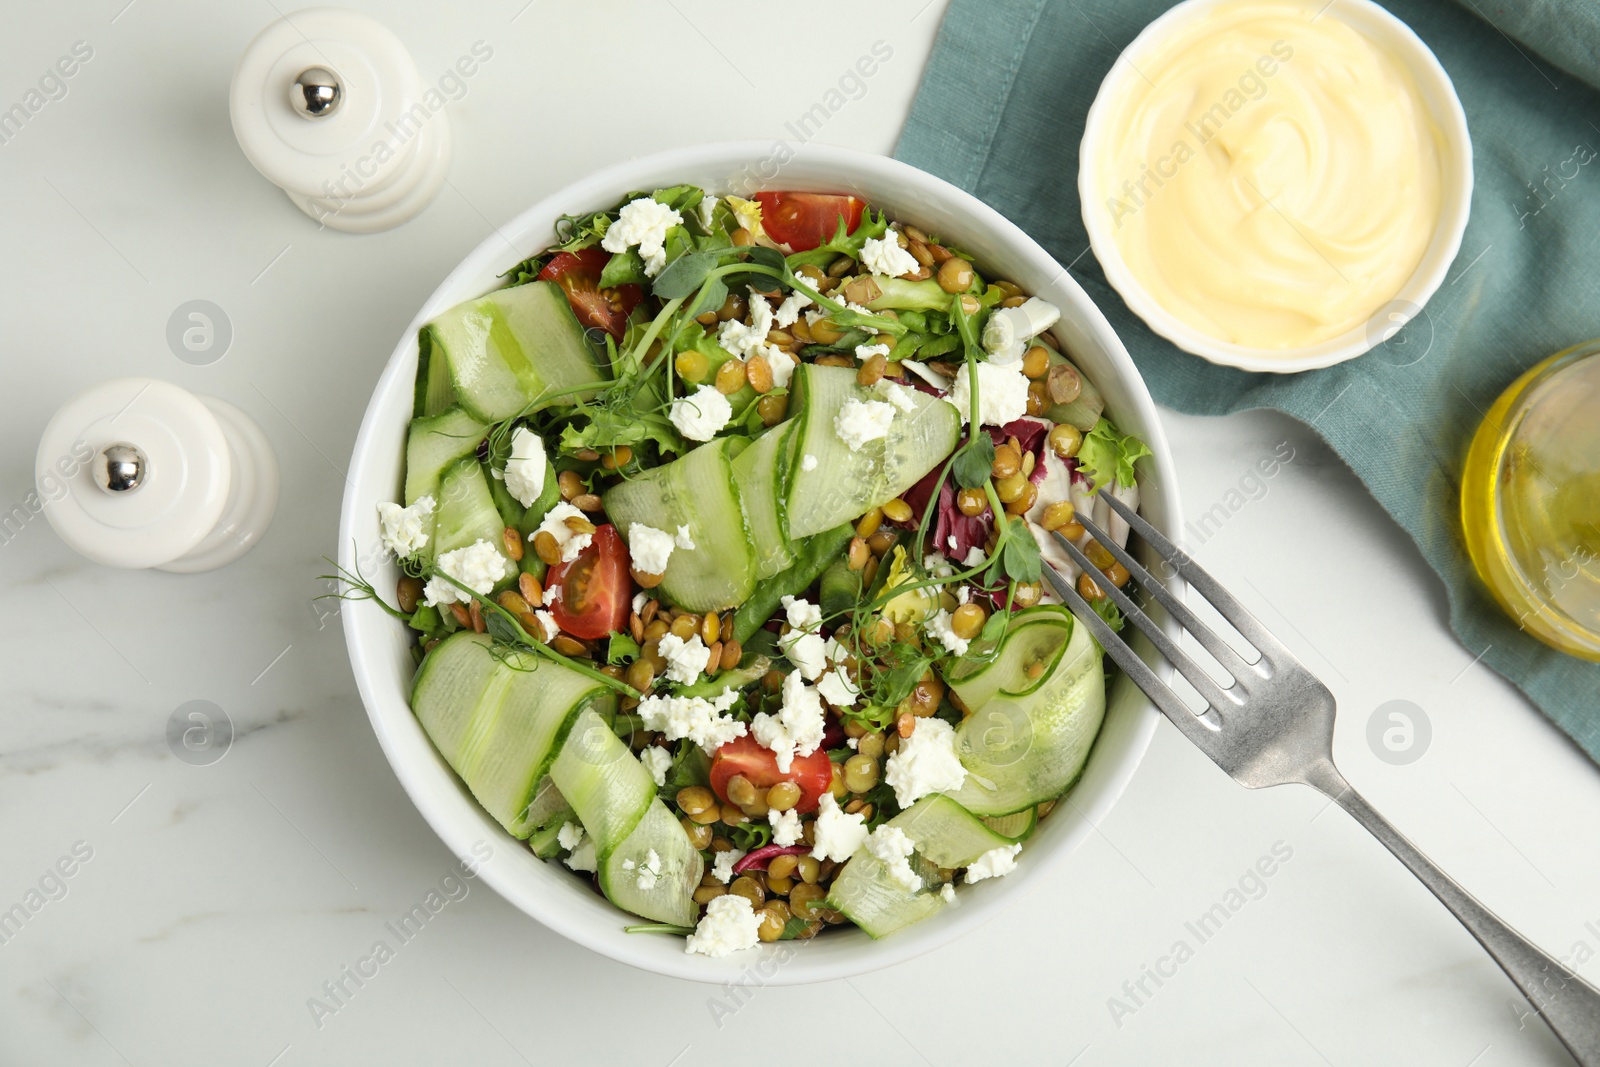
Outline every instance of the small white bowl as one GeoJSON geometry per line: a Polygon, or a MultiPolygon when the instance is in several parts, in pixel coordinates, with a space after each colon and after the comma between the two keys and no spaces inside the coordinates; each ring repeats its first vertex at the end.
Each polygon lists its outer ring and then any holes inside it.
{"type": "MultiPolygon", "coordinates": [[[[399,571],[379,553],[376,503],[396,499],[402,484],[403,448],[413,402],[417,327],[446,308],[499,286],[498,274],[554,242],[554,222],[563,214],[610,208],[628,192],[690,181],[712,190],[749,194],[759,188],[854,192],[895,217],[936,232],[975,255],[976,261],[1062,308],[1056,338],[1105,395],[1108,411],[1123,430],[1143,437],[1154,454],[1140,463],[1141,512],[1159,528],[1174,531],[1180,524],[1170,453],[1152,400],[1131,360],[1101,313],[1058,263],[1014,225],[972,196],[917,169],[891,159],[810,144],[795,158],[778,163],[770,143],[726,143],[675,150],[615,165],[555,193],[493,232],[445,279],[405,330],[374,392],[356,441],[341,518],[339,563],[352,572],[358,563],[378,590],[393,590],[399,571]]],[[[716,983],[757,972],[764,984],[795,984],[849,976],[905,961],[974,928],[1045,879],[1065,877],[1064,858],[1104,818],[1142,758],[1159,714],[1125,676],[1117,676],[1103,729],[1072,799],[1038,828],[1011,876],[961,890],[961,905],[874,943],[858,929],[834,931],[812,941],[763,946],[721,960],[687,955],[682,937],[624,933],[623,926],[639,921],[620,911],[559,864],[543,862],[507,833],[479,806],[434,748],[409,709],[412,643],[405,628],[373,605],[353,604],[341,613],[354,675],[381,746],[417,809],[458,857],[472,858],[493,849],[480,874],[511,903],[557,932],[613,959],[661,974],[716,983]]]]}
{"type": "Polygon", "coordinates": [[[1331,0],[1320,17],[1338,19],[1387,49],[1411,74],[1443,138],[1441,153],[1442,179],[1440,213],[1430,242],[1407,284],[1365,323],[1316,345],[1284,349],[1253,348],[1219,340],[1184,322],[1161,306],[1134,276],[1122,258],[1104,212],[1090,207],[1106,200],[1091,162],[1109,135],[1109,116],[1130,80],[1141,77],[1142,60],[1170,34],[1231,0],[1184,0],[1150,23],[1123,51],[1103,81],[1088,114],[1080,150],[1078,185],[1082,212],[1090,244],[1109,282],[1150,329],[1185,351],[1219,364],[1251,371],[1289,373],[1326,367],[1359,356],[1388,339],[1416,314],[1441,285],[1460,248],[1469,213],[1473,183],[1472,148],[1463,108],[1449,77],[1431,50],[1405,23],[1371,0],[1331,0]]]}

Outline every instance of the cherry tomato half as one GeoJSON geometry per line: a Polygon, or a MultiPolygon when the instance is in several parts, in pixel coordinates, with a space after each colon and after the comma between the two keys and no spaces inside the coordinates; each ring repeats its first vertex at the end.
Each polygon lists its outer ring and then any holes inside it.
{"type": "Polygon", "coordinates": [[[809,756],[794,755],[788,774],[778,770],[774,753],[747,734],[722,745],[713,758],[710,770],[711,787],[720,799],[727,801],[726,783],[736,775],[742,775],[762,792],[781,781],[791,781],[801,788],[801,796],[794,809],[801,813],[813,811],[832,783],[832,765],[825,751],[820,747],[809,756]]]}
{"type": "Polygon", "coordinates": [[[628,550],[612,524],[605,524],[596,529],[591,542],[574,560],[551,567],[545,580],[546,598],[553,617],[563,631],[581,639],[596,639],[626,627],[629,618],[632,588],[628,567],[628,550]],[[561,590],[560,598],[550,598],[549,591],[557,587],[561,590]]]}
{"type": "Polygon", "coordinates": [[[629,315],[642,299],[642,289],[637,285],[624,285],[603,289],[598,285],[601,274],[611,255],[596,245],[574,253],[558,252],[537,275],[535,280],[554,281],[564,291],[580,323],[586,327],[603,329],[620,341],[625,331],[629,315]]]}
{"type": "Polygon", "coordinates": [[[865,201],[851,195],[783,192],[758,192],[753,198],[762,205],[762,226],[773,241],[787,245],[791,252],[809,251],[835,237],[840,217],[844,218],[847,232],[853,232],[861,222],[865,201]]]}

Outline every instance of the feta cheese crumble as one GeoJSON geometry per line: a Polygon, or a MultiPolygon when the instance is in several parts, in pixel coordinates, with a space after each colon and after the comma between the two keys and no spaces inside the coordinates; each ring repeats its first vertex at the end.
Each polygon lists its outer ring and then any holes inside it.
{"type": "Polygon", "coordinates": [[[649,197],[641,197],[622,207],[617,220],[611,223],[601,242],[601,247],[607,252],[622,253],[632,246],[637,246],[644,265],[646,275],[654,278],[665,266],[664,242],[670,229],[683,221],[679,212],[649,197]]]}
{"type": "Polygon", "coordinates": [[[916,403],[909,390],[887,378],[883,378],[875,385],[875,391],[885,400],[902,413],[911,414],[916,409],[916,403]]]}
{"type": "Polygon", "coordinates": [[[864,362],[878,355],[888,356],[891,351],[889,344],[879,343],[875,344],[864,344],[856,346],[854,353],[858,360],[864,362]]]}
{"type": "Polygon", "coordinates": [[[774,753],[774,761],[779,771],[786,774],[790,771],[794,756],[809,756],[817,750],[821,743],[825,725],[822,703],[816,689],[805,684],[803,676],[796,670],[785,677],[782,690],[782,705],[777,715],[763,712],[756,714],[751,724],[751,733],[759,743],[774,753]]]}
{"type": "Polygon", "coordinates": [[[543,640],[547,643],[560,633],[560,628],[552,613],[548,610],[541,609],[534,612],[534,617],[543,630],[543,640]]]}
{"type": "Polygon", "coordinates": [[[741,950],[754,947],[759,943],[758,932],[761,920],[747,897],[728,893],[711,899],[693,934],[687,937],[686,952],[721,958],[741,950]]]}
{"type": "Polygon", "coordinates": [[[646,892],[653,890],[660,876],[661,860],[656,850],[651,847],[642,863],[635,865],[634,861],[630,859],[623,860],[621,866],[622,870],[627,871],[637,870],[637,885],[640,890],[646,892]]]}
{"type": "Polygon", "coordinates": [[[383,546],[401,558],[410,557],[425,546],[429,539],[426,522],[434,513],[435,501],[431,495],[424,495],[408,507],[403,507],[397,503],[385,502],[377,504],[380,524],[380,539],[383,546]]]}
{"type": "Polygon", "coordinates": [[[670,751],[662,747],[653,745],[644,749],[639,756],[640,761],[650,775],[654,783],[658,788],[664,786],[667,774],[670,769],[673,757],[670,751]]]}
{"type": "Polygon", "coordinates": [[[802,470],[808,472],[815,470],[819,464],[819,460],[815,455],[807,453],[803,455],[801,466],[802,470]]]}
{"type": "MultiPolygon", "coordinates": [[[[844,403],[834,417],[834,428],[837,436],[853,451],[859,451],[866,443],[886,437],[895,414],[895,407],[883,401],[863,401],[851,396],[844,403]]],[[[1025,392],[1027,379],[1023,378],[1025,392]]]]}
{"type": "Polygon", "coordinates": [[[914,851],[914,844],[901,828],[885,825],[880,826],[866,838],[866,847],[869,853],[880,860],[885,865],[889,878],[909,893],[914,893],[922,887],[921,880],[910,866],[909,859],[914,851]]]}
{"type": "Polygon", "coordinates": [[[861,692],[843,668],[836,668],[825,673],[817,684],[818,693],[831,705],[838,707],[848,707],[854,705],[861,692]]]}
{"type": "Polygon", "coordinates": [[[795,667],[798,674],[808,681],[815,681],[826,668],[826,645],[820,635],[797,630],[793,630],[779,638],[778,647],[795,667]]]}
{"type": "Polygon", "coordinates": [[[710,651],[698,633],[686,641],[669,632],[661,637],[658,646],[660,654],[666,661],[665,677],[671,681],[686,684],[693,682],[705,669],[709,661],[710,651]]]}
{"type": "Polygon", "coordinates": [[[941,899],[945,904],[953,906],[957,905],[959,901],[953,883],[945,883],[940,887],[939,894],[941,899]]]}
{"type": "Polygon", "coordinates": [[[791,809],[786,811],[769,810],[768,819],[773,831],[773,843],[782,846],[790,846],[800,842],[802,834],[801,820],[798,813],[791,809]]]}
{"type": "Polygon", "coordinates": [[[871,273],[896,277],[916,272],[920,266],[917,260],[899,244],[899,231],[891,227],[882,238],[869,238],[864,242],[861,261],[871,273]]]}
{"type": "Polygon", "coordinates": [[[669,409],[669,419],[685,438],[697,441],[710,441],[732,418],[732,409],[727,397],[711,385],[701,385],[693,394],[674,400],[669,409]]]}
{"type": "Polygon", "coordinates": [[[902,809],[908,808],[922,797],[932,794],[957,790],[962,786],[968,773],[955,751],[955,729],[946,721],[934,717],[918,718],[911,736],[902,740],[895,752],[890,755],[886,763],[884,779],[895,792],[897,802],[902,809]]]}
{"type": "Polygon", "coordinates": [[[774,324],[780,328],[787,328],[795,323],[798,319],[802,310],[813,303],[811,298],[796,290],[790,292],[784,299],[774,313],[773,320],[774,324]]]}
{"type": "Polygon", "coordinates": [[[925,620],[923,627],[925,633],[939,643],[946,651],[959,656],[966,653],[971,642],[957,635],[951,627],[951,613],[942,607],[925,620]]]}
{"type": "Polygon", "coordinates": [[[588,520],[583,512],[570,503],[562,502],[554,506],[546,514],[540,525],[527,539],[532,542],[540,532],[548,533],[554,538],[560,551],[560,557],[563,562],[571,562],[593,541],[593,533],[576,533],[568,523],[568,519],[588,520]]]}
{"type": "MultiPolygon", "coordinates": [[[[445,553],[434,562],[437,569],[481,596],[487,596],[496,584],[509,574],[510,564],[495,546],[480,538],[471,545],[445,553]]],[[[424,603],[431,606],[471,602],[472,597],[441,576],[434,576],[427,582],[424,592],[424,603]]]]}
{"type": "Polygon", "coordinates": [[[969,550],[963,561],[963,565],[968,568],[976,567],[984,563],[988,559],[982,548],[974,545],[969,550]]]}
{"type": "Polygon", "coordinates": [[[969,884],[991,878],[1004,877],[1016,868],[1016,858],[1022,847],[1021,842],[1009,845],[997,847],[984,853],[967,868],[965,881],[969,884]]]}
{"type": "Polygon", "coordinates": [[[644,591],[640,591],[634,595],[631,602],[631,606],[633,613],[637,614],[642,613],[646,605],[652,598],[644,591]]]}
{"type": "Polygon", "coordinates": [[[864,814],[844,812],[830,793],[823,793],[814,822],[814,840],[811,856],[819,860],[831,860],[841,863],[849,859],[868,838],[864,814]]]}
{"type": "Polygon", "coordinates": [[[596,848],[593,838],[586,834],[582,827],[575,823],[567,822],[558,832],[558,845],[570,853],[563,862],[571,869],[577,872],[596,872],[598,867],[596,848]]]}
{"type": "Polygon", "coordinates": [[[687,737],[710,755],[723,744],[748,733],[745,723],[724,714],[740,697],[736,690],[729,688],[714,700],[670,695],[653,695],[645,697],[637,708],[646,729],[663,733],[669,742],[687,737]]]}
{"type": "Polygon", "coordinates": [[[990,314],[982,334],[982,344],[994,362],[1003,365],[1015,364],[1022,358],[1030,341],[1054,324],[1060,317],[1059,308],[1037,297],[1032,297],[1016,308],[997,308],[990,314]]]}
{"type": "Polygon", "coordinates": [[[519,426],[513,431],[510,456],[505,465],[503,476],[505,488],[525,508],[533,505],[542,493],[547,476],[548,460],[543,440],[525,427],[519,426]]]}
{"type": "Polygon", "coordinates": [[[786,620],[791,627],[800,630],[813,631],[821,625],[822,617],[820,606],[809,601],[804,598],[786,594],[780,600],[780,604],[786,613],[786,620]]]}
{"type": "MultiPolygon", "coordinates": [[[[978,369],[979,403],[979,421],[981,425],[1002,426],[1026,415],[1029,380],[1021,371],[1020,365],[1002,366],[987,361],[974,364],[978,369]]],[[[964,363],[957,371],[949,392],[945,399],[957,408],[963,423],[969,422],[971,408],[971,398],[969,380],[969,365],[964,363]]]]}
{"type": "Polygon", "coordinates": [[[726,885],[733,879],[735,864],[747,854],[744,850],[734,848],[715,853],[712,868],[712,873],[719,883],[726,885]]]}
{"type": "Polygon", "coordinates": [[[690,551],[695,550],[696,545],[691,537],[688,525],[682,524],[678,526],[674,540],[676,547],[690,551]]]}
{"type": "Polygon", "coordinates": [[[820,607],[800,597],[786,595],[780,601],[791,629],[778,640],[779,648],[807,681],[814,681],[826,668],[826,644],[818,632],[822,619],[820,607]]]}
{"type": "Polygon", "coordinates": [[[641,573],[651,575],[664,575],[676,543],[672,534],[638,522],[629,524],[627,539],[632,566],[641,573]]]}

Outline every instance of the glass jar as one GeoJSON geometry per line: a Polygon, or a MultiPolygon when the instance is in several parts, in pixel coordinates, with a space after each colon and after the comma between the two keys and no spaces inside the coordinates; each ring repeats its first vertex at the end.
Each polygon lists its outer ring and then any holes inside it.
{"type": "Polygon", "coordinates": [[[1546,359],[1523,374],[1495,401],[1473,438],[1461,480],[1461,510],[1465,539],[1474,566],[1498,602],[1522,628],[1555,649],[1586,659],[1600,661],[1600,344],[1599,340],[1577,345],[1546,359]]]}

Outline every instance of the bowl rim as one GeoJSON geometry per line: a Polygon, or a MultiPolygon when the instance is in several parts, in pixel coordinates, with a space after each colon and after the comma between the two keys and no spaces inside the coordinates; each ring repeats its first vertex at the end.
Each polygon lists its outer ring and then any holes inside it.
{"type": "MultiPolygon", "coordinates": [[[[1095,769],[1103,787],[1074,808],[1078,819],[1056,844],[1008,878],[965,894],[962,907],[948,910],[926,934],[869,942],[863,933],[856,952],[845,946],[798,967],[770,954],[743,953],[721,959],[647,951],[616,922],[607,928],[575,917],[569,900],[541,898],[497,853],[475,869],[508,902],[554,932],[610,959],[666,976],[716,984],[749,979],[754,970],[761,985],[794,985],[853,976],[900,963],[947,944],[996,915],[1071,853],[1114,805],[1141,763],[1161,714],[1136,689],[1118,712],[1128,717],[1126,749],[1119,762],[1095,769]],[[782,962],[770,975],[763,968],[774,957],[782,962]]],[[[372,392],[353,449],[341,513],[338,564],[351,571],[359,561],[357,531],[371,525],[370,468],[379,465],[396,429],[385,410],[395,392],[412,393],[417,329],[441,309],[484,290],[462,291],[488,268],[506,269],[526,242],[534,252],[550,244],[550,225],[557,217],[590,204],[611,203],[627,192],[650,184],[641,176],[696,171],[772,159],[773,143],[732,140],[676,148],[613,164],[552,192],[487,234],[439,284],[401,335],[372,392]]],[[[1074,300],[1080,325],[1104,351],[1146,428],[1152,457],[1139,461],[1164,474],[1173,470],[1170,450],[1153,401],[1130,356],[1097,306],[1059,263],[1014,224],[964,190],[893,158],[812,142],[802,148],[808,168],[835,171],[831,187],[860,188],[853,179],[900,187],[956,205],[974,217],[974,225],[994,232],[999,245],[1016,252],[1074,300]]],[[[365,613],[352,606],[340,614],[359,695],[385,756],[409,799],[441,840],[459,857],[479,855],[483,840],[511,839],[456,782],[448,791],[430,779],[443,761],[409,758],[404,750],[421,731],[406,701],[388,701],[380,675],[393,671],[374,641],[393,621],[375,608],[365,613]]],[[[1179,498],[1171,477],[1141,479],[1176,530],[1181,523],[1179,498]]],[[[805,179],[781,183],[790,189],[819,184],[805,179]]],[[[1173,575],[1168,587],[1182,597],[1182,581],[1173,575]]],[[[1179,636],[1174,621],[1162,619],[1169,636],[1179,636]]],[[[1159,661],[1157,673],[1170,678],[1171,667],[1159,661]]]]}
{"type": "Polygon", "coordinates": [[[1256,348],[1215,339],[1161,307],[1126,265],[1101,211],[1091,209],[1098,200],[1098,184],[1087,161],[1095,157],[1120,87],[1137,69],[1131,58],[1158,45],[1165,34],[1210,9],[1236,0],[1183,0],[1149,23],[1119,54],[1101,83],[1087,115],[1079,150],[1078,190],[1082,215],[1091,248],[1107,279],[1128,306],[1152,331],[1183,350],[1219,365],[1260,372],[1286,374],[1328,367],[1357,357],[1382,344],[1420,312],[1443,283],[1464,239],[1474,185],[1473,149],[1463,105],[1438,57],[1407,23],[1372,0],[1342,0],[1328,13],[1360,31],[1386,33],[1394,57],[1408,68],[1441,133],[1443,145],[1441,201],[1435,229],[1415,270],[1398,292],[1363,323],[1317,344],[1285,349],[1256,348]]]}

